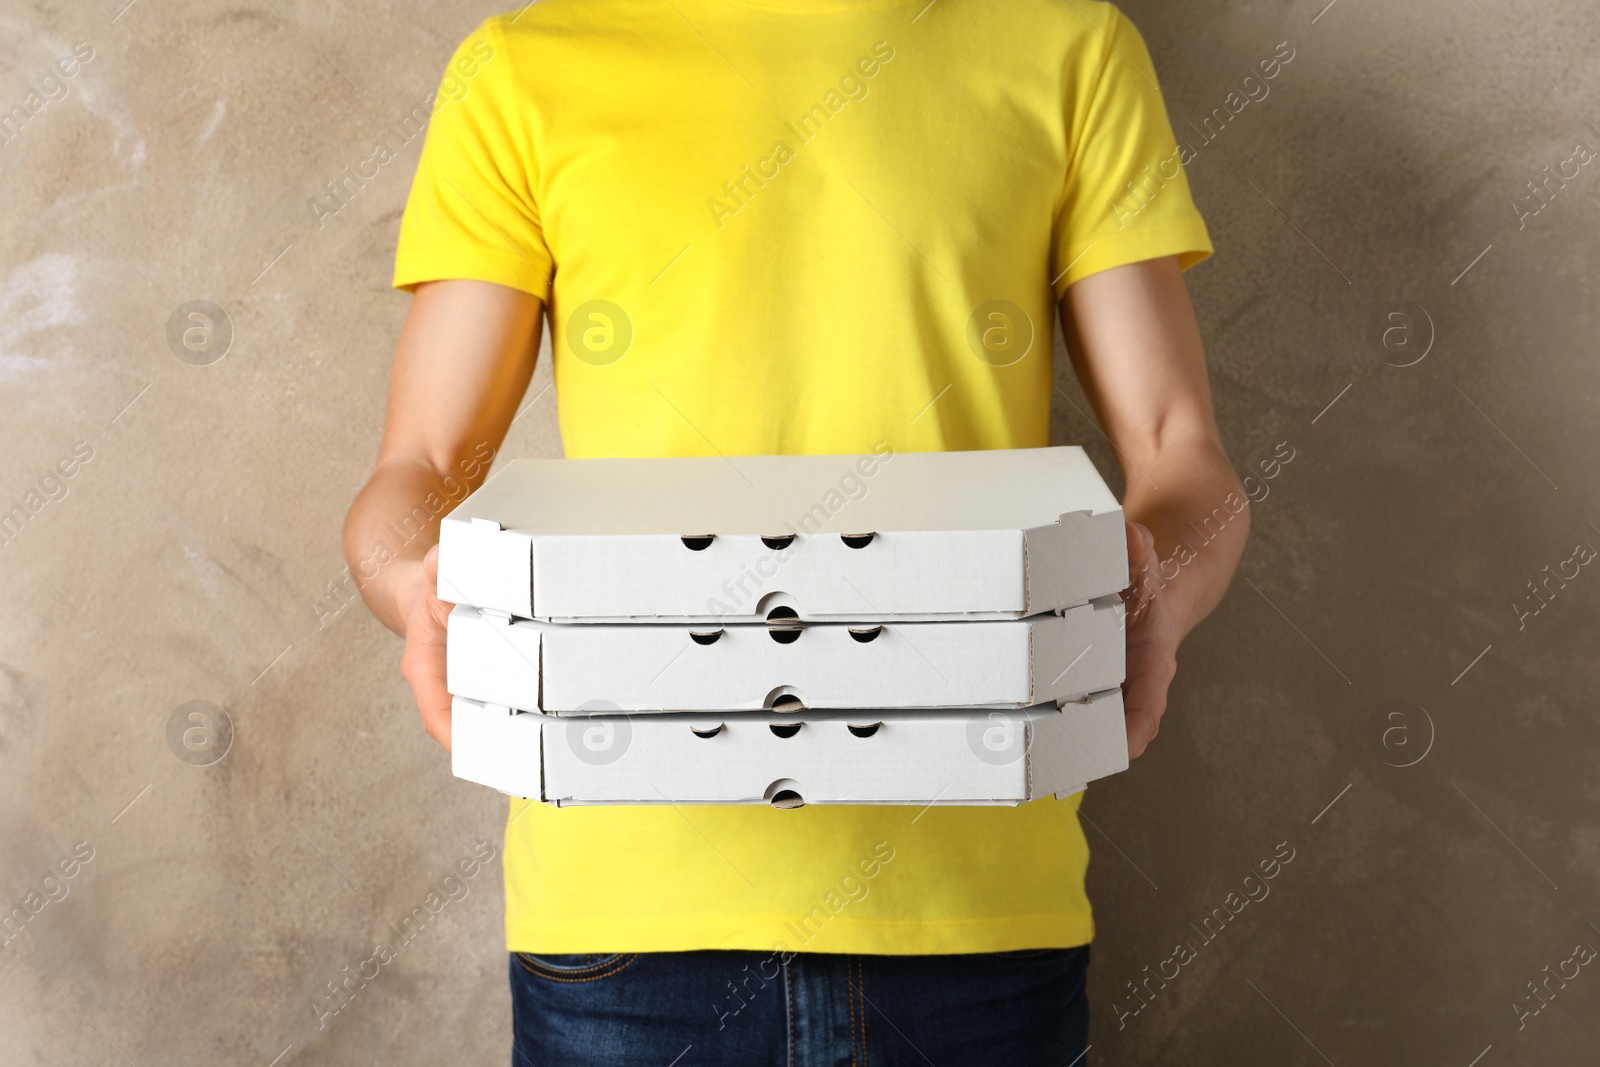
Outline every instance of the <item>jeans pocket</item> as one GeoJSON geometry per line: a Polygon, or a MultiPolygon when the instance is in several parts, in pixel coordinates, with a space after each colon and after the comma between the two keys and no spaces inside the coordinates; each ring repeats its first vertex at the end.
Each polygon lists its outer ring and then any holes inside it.
{"type": "Polygon", "coordinates": [[[538,955],[518,952],[513,954],[519,964],[527,973],[545,980],[572,984],[597,981],[616,975],[637,961],[639,954],[552,954],[538,955]]]}

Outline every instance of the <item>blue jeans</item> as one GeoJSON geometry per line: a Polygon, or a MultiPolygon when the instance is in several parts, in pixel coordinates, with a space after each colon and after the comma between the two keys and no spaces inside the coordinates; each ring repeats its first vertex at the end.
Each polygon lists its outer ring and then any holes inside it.
{"type": "Polygon", "coordinates": [[[514,1022],[513,1067],[882,1067],[934,1064],[938,1067],[1085,1067],[1089,1009],[1085,986],[1089,947],[991,954],[927,956],[873,956],[716,951],[539,956],[512,953],[510,964],[514,1022]]]}

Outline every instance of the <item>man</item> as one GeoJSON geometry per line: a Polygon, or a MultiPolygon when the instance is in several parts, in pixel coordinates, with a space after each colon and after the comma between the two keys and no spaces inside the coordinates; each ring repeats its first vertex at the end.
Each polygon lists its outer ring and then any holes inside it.
{"type": "MultiPolygon", "coordinates": [[[[1050,318],[1058,304],[1076,371],[1124,468],[1134,582],[1125,693],[1130,754],[1138,756],[1157,733],[1180,639],[1219,601],[1243,547],[1249,516],[1214,426],[1200,342],[1180,271],[1210,253],[1141,37],[1113,7],[1091,0],[547,0],[484,23],[458,50],[444,79],[401,231],[394,284],[415,294],[397,349],[380,459],[347,520],[347,552],[360,559],[383,527],[499,445],[530,381],[548,307],[561,430],[568,457],[837,453],[1045,446],[1052,390],[1050,318]],[[1218,508],[1234,517],[1201,549],[1184,542],[1218,508]]],[[[1086,1049],[1084,978],[1093,924],[1083,886],[1088,852],[1072,798],[1008,807],[553,807],[513,800],[505,841],[505,880],[518,1064],[1072,1064],[1086,1049]]],[[[402,665],[430,735],[448,748],[451,716],[443,679],[446,606],[434,596],[435,560],[418,538],[363,589],[375,614],[407,639],[402,665]]]]}

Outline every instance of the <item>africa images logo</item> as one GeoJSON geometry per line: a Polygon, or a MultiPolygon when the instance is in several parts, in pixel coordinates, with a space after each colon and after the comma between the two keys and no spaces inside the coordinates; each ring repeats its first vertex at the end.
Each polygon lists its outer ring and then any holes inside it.
{"type": "Polygon", "coordinates": [[[565,338],[569,350],[583,362],[598,367],[608,366],[620,360],[631,347],[634,331],[631,319],[623,308],[611,301],[597,299],[581,303],[566,320],[565,338]]]}

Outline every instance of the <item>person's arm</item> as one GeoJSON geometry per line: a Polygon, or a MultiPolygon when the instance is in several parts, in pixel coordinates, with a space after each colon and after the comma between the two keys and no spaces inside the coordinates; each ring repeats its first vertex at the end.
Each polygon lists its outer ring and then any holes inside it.
{"type": "Polygon", "coordinates": [[[374,472],[351,506],[344,529],[344,550],[363,597],[377,618],[407,640],[400,669],[412,688],[427,732],[447,750],[450,746],[450,698],[445,687],[445,625],[451,606],[435,596],[437,516],[420,532],[400,542],[391,530],[404,529],[406,520],[432,513],[424,504],[430,494],[459,499],[462,482],[475,489],[488,471],[480,457],[498,450],[532,374],[539,349],[541,301],[524,292],[485,282],[462,280],[419,284],[398,342],[391,375],[384,433],[374,472]]]}
{"type": "Polygon", "coordinates": [[[1129,526],[1131,592],[1128,597],[1127,678],[1123,686],[1130,756],[1139,756],[1158,731],[1181,640],[1223,597],[1247,541],[1250,519],[1247,497],[1224,452],[1215,422],[1199,333],[1176,256],[1108,269],[1070,285],[1061,302],[1064,330],[1074,368],[1118,456],[1126,481],[1124,507],[1129,526]]]}

